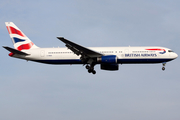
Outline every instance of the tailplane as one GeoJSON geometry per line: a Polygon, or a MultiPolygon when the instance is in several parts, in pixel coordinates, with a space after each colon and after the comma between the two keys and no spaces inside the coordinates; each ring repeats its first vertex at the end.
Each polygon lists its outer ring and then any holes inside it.
{"type": "Polygon", "coordinates": [[[27,50],[35,48],[39,48],[23,33],[13,22],[5,22],[7,29],[9,33],[10,37],[11,38],[15,49],[19,50],[19,51],[23,50],[27,50]]]}
{"type": "Polygon", "coordinates": [[[12,48],[5,46],[3,46],[5,49],[11,52],[9,55],[9,56],[13,56],[15,54],[22,55],[26,55],[24,56],[28,55],[30,55],[26,53],[12,48]]]}

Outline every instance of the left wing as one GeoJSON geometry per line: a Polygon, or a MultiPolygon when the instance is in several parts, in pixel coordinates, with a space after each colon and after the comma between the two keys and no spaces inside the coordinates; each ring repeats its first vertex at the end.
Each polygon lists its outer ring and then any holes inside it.
{"type": "Polygon", "coordinates": [[[77,56],[81,55],[81,57],[86,57],[84,58],[88,57],[89,58],[100,57],[104,55],[100,53],[92,50],[88,48],[82,46],[72,42],[62,37],[56,37],[67,45],[65,45],[65,46],[72,51],[77,55],[79,55],[77,56]]]}

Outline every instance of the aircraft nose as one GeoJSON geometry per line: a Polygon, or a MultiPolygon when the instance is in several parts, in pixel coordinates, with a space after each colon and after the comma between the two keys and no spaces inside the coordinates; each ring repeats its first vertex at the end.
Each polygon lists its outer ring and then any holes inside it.
{"type": "Polygon", "coordinates": [[[175,60],[178,56],[178,54],[174,53],[173,57],[174,57],[175,60]]]}

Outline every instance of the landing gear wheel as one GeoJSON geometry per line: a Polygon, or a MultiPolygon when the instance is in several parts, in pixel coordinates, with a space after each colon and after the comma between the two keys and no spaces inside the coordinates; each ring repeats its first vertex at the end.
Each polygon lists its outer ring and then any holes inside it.
{"type": "Polygon", "coordinates": [[[94,60],[92,58],[88,60],[88,64],[87,62],[85,67],[88,71],[88,73],[96,74],[96,71],[94,69],[95,63],[93,63],[94,60]]]}
{"type": "Polygon", "coordinates": [[[94,70],[91,72],[94,74],[96,74],[96,71],[94,70]]]}
{"type": "Polygon", "coordinates": [[[165,69],[165,67],[162,67],[163,72],[165,69]]]}
{"type": "Polygon", "coordinates": [[[163,62],[162,65],[163,65],[162,69],[164,72],[165,68],[166,62],[163,62]]]}
{"type": "Polygon", "coordinates": [[[91,73],[93,71],[89,69],[88,72],[91,73]]]}
{"type": "Polygon", "coordinates": [[[96,71],[94,69],[90,68],[88,70],[89,73],[96,74],[96,71]]]}
{"type": "Polygon", "coordinates": [[[86,69],[89,69],[91,67],[88,65],[86,65],[86,69]]]}

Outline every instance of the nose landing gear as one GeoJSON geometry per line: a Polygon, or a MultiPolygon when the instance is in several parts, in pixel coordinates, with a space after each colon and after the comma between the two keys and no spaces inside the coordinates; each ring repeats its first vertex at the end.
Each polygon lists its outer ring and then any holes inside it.
{"type": "Polygon", "coordinates": [[[163,66],[162,69],[164,72],[165,68],[166,62],[162,63],[163,66]]]}

